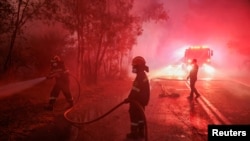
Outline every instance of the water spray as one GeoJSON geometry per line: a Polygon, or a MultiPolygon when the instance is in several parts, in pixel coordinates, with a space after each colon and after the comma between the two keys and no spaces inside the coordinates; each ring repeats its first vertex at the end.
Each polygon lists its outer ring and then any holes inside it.
{"type": "Polygon", "coordinates": [[[45,79],[46,81],[46,77],[39,77],[41,78],[36,78],[31,80],[23,81],[15,83],[13,83],[0,87],[0,93],[1,91],[0,98],[4,97],[9,96],[16,93],[24,90],[34,86],[44,81],[45,79]]]}

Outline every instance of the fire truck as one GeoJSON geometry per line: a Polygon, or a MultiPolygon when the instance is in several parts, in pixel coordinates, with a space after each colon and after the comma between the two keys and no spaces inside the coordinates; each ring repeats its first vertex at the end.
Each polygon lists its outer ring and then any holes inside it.
{"type": "Polygon", "coordinates": [[[211,58],[213,55],[213,50],[207,47],[203,46],[192,46],[188,48],[185,51],[184,59],[187,64],[191,63],[192,59],[197,59],[199,64],[201,65],[206,64],[211,64],[211,58]]]}
{"type": "Polygon", "coordinates": [[[184,60],[185,68],[187,68],[187,70],[190,70],[190,64],[192,60],[193,59],[197,59],[197,62],[202,69],[206,72],[208,73],[212,73],[214,71],[212,66],[211,63],[211,59],[213,55],[213,50],[205,46],[191,46],[186,49],[185,48],[184,60]]]}

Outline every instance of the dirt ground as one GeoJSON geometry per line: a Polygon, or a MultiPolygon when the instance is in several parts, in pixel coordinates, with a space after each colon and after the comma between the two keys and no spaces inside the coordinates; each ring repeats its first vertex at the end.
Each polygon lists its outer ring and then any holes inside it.
{"type": "MultiPolygon", "coordinates": [[[[78,134],[73,132],[72,125],[64,118],[65,106],[66,101],[61,93],[59,97],[54,111],[48,111],[44,110],[44,106],[48,103],[49,93],[54,82],[47,80],[23,91],[18,92],[10,96],[6,97],[0,99],[0,140],[4,141],[60,141],[73,140],[73,138],[77,138],[78,134]],[[76,136],[72,138],[72,134],[76,136]]],[[[124,80],[120,81],[116,80],[117,81],[110,81],[91,87],[81,86],[80,93],[78,89],[78,85],[72,86],[72,92],[76,100],[76,111],[71,113],[76,115],[93,108],[100,107],[104,109],[108,109],[117,104],[117,101],[111,102],[107,102],[111,103],[104,106],[102,101],[103,101],[117,97],[122,101],[130,89],[132,82],[131,80],[124,80]]],[[[90,125],[91,131],[103,125],[99,125],[96,128],[95,125],[90,125]]],[[[80,118],[80,121],[85,120],[80,118]]],[[[112,125],[112,122],[108,123],[112,125]]],[[[105,131],[102,133],[105,134],[105,131]]],[[[88,117],[89,119],[92,117],[88,117]]]]}

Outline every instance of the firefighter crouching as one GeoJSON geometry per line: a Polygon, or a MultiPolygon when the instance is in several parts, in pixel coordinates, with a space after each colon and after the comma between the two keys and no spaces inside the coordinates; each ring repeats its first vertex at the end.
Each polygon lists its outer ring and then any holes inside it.
{"type": "Polygon", "coordinates": [[[56,100],[60,93],[61,92],[63,93],[66,99],[69,104],[69,108],[73,106],[73,99],[70,90],[69,72],[68,71],[65,67],[64,63],[60,58],[59,56],[54,56],[52,60],[51,61],[51,69],[49,74],[47,77],[47,79],[50,79],[55,78],[55,83],[51,91],[49,101],[48,106],[45,107],[46,110],[48,110],[52,111],[54,107],[56,100]]]}
{"type": "MultiPolygon", "coordinates": [[[[131,100],[136,101],[145,111],[145,106],[148,104],[150,96],[150,90],[148,78],[145,72],[145,71],[148,72],[149,70],[148,66],[146,66],[146,63],[144,58],[140,56],[136,56],[138,57],[133,58],[132,63],[132,72],[136,74],[136,77],[133,83],[132,89],[131,90],[129,94],[127,99],[125,99],[125,102],[129,102],[131,100]]],[[[142,139],[145,135],[145,126],[144,115],[141,114],[139,107],[132,102],[130,102],[129,109],[130,118],[131,126],[131,131],[128,135],[127,133],[127,138],[136,139],[142,137],[142,139]]]]}

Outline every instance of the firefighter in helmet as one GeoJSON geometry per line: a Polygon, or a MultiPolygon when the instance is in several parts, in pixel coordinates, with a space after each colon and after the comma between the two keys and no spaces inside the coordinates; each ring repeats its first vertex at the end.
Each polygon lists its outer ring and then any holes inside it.
{"type": "Polygon", "coordinates": [[[51,69],[49,74],[47,77],[47,79],[51,79],[53,78],[55,79],[55,83],[51,91],[49,101],[48,106],[45,107],[46,110],[50,110],[52,111],[57,98],[58,97],[60,92],[62,92],[64,95],[66,99],[69,104],[69,107],[72,107],[73,105],[73,99],[70,90],[69,73],[69,72],[65,67],[64,63],[59,56],[55,55],[51,60],[51,69]]]}
{"type": "Polygon", "coordinates": [[[131,126],[131,131],[128,135],[127,133],[127,138],[130,138],[135,139],[140,137],[144,137],[145,133],[145,125],[144,116],[140,111],[140,107],[138,107],[135,103],[131,102],[131,100],[136,102],[140,105],[143,110],[145,110],[145,106],[148,104],[150,96],[150,90],[148,78],[145,72],[149,72],[149,69],[147,65],[146,67],[146,63],[144,58],[140,56],[136,56],[138,57],[133,58],[132,63],[132,72],[136,74],[136,77],[133,83],[132,89],[131,90],[128,96],[129,97],[125,99],[125,102],[129,102],[130,101],[129,107],[129,111],[131,126]]]}

